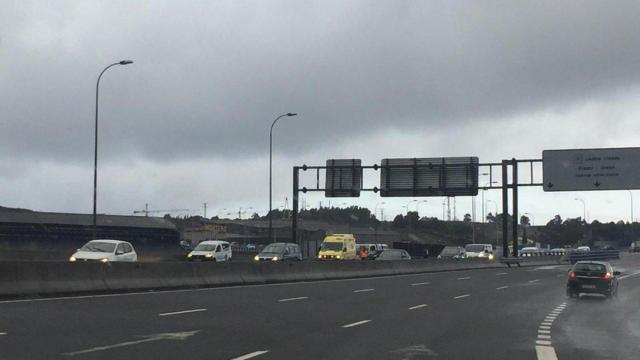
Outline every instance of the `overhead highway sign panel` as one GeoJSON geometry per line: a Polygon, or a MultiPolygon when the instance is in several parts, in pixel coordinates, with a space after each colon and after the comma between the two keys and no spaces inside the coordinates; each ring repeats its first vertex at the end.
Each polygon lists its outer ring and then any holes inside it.
{"type": "Polygon", "coordinates": [[[619,190],[640,189],[640,148],[604,148],[600,149],[543,150],[543,175],[544,191],[572,191],[595,190],[619,190]]]}

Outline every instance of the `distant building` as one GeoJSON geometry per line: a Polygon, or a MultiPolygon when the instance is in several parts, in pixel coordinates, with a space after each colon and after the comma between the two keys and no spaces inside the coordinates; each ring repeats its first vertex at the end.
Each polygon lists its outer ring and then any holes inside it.
{"type": "Polygon", "coordinates": [[[175,226],[169,221],[162,218],[137,216],[97,215],[97,232],[94,238],[93,219],[92,214],[79,214],[4,210],[0,211],[0,250],[13,249],[66,251],[77,248],[89,240],[96,238],[125,240],[131,242],[136,249],[153,248],[175,248],[179,246],[180,235],[175,226]]]}

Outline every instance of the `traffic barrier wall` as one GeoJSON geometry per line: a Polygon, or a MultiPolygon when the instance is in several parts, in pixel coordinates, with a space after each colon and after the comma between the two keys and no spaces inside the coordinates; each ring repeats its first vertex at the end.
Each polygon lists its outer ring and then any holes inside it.
{"type": "MultiPolygon", "coordinates": [[[[213,263],[116,263],[103,264],[98,262],[26,262],[22,261],[0,262],[0,298],[11,298],[136,291],[224,286],[338,279],[460,270],[502,267],[502,264],[475,259],[467,259],[463,261],[426,259],[406,261],[313,261],[291,262],[259,262],[241,263],[235,262],[213,263]]],[[[530,260],[528,264],[535,265],[558,264],[557,260],[549,261],[542,259],[530,260]]]]}

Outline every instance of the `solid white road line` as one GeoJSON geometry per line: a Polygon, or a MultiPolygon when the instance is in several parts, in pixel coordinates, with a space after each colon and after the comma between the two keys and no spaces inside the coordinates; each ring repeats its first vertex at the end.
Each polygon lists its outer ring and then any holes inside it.
{"type": "Polygon", "coordinates": [[[496,277],[497,276],[507,275],[509,273],[503,272],[501,273],[496,273],[496,277]]]}
{"type": "Polygon", "coordinates": [[[292,298],[287,298],[278,300],[278,302],[284,302],[300,300],[308,299],[308,297],[296,297],[292,298]]]}
{"type": "Polygon", "coordinates": [[[174,312],[162,313],[158,314],[158,316],[168,316],[181,314],[206,311],[208,310],[205,308],[200,308],[202,309],[198,309],[179,311],[174,312]]]}
{"type": "Polygon", "coordinates": [[[376,289],[370,288],[368,289],[364,289],[356,290],[352,291],[355,293],[368,292],[373,291],[376,289]]]}
{"type": "Polygon", "coordinates": [[[460,295],[453,298],[454,299],[458,299],[468,297],[471,295],[469,294],[463,294],[465,295],[460,295]]]}
{"type": "Polygon", "coordinates": [[[472,278],[470,277],[461,277],[456,280],[468,280],[472,278]]]}
{"type": "Polygon", "coordinates": [[[429,282],[421,282],[419,283],[414,283],[410,285],[412,286],[428,285],[431,283],[429,282]]]}
{"type": "Polygon", "coordinates": [[[536,348],[537,359],[540,360],[558,360],[554,347],[548,346],[541,346],[537,345],[536,348]]]}
{"type": "Polygon", "coordinates": [[[628,274],[623,275],[619,277],[619,280],[625,279],[630,277],[634,277],[635,276],[640,275],[640,271],[636,272],[628,274]]]}
{"type": "Polygon", "coordinates": [[[496,290],[499,290],[506,289],[510,286],[503,286],[496,288],[496,290]]]}
{"type": "Polygon", "coordinates": [[[341,326],[343,327],[341,328],[348,328],[364,324],[371,322],[371,320],[362,320],[357,322],[341,326]]]}
{"type": "Polygon", "coordinates": [[[269,352],[269,350],[263,350],[261,351],[257,351],[243,355],[242,356],[231,359],[232,360],[245,360],[259,356],[265,354],[269,352]]]}
{"type": "Polygon", "coordinates": [[[413,310],[425,307],[428,305],[426,304],[422,304],[414,306],[408,308],[408,310],[413,310]]]}

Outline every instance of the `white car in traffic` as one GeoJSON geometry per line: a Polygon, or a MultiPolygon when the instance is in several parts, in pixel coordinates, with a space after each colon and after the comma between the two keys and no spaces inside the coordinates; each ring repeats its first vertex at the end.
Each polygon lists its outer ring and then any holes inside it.
{"type": "Polygon", "coordinates": [[[92,240],[88,242],[75,252],[69,259],[70,262],[87,261],[99,261],[104,263],[113,262],[137,262],[137,254],[132,245],[128,242],[119,240],[103,239],[99,240],[92,240]]]}
{"type": "Polygon", "coordinates": [[[187,256],[188,261],[197,261],[195,260],[204,261],[228,261],[232,259],[232,251],[231,247],[229,243],[225,241],[201,241],[187,256]]]}

